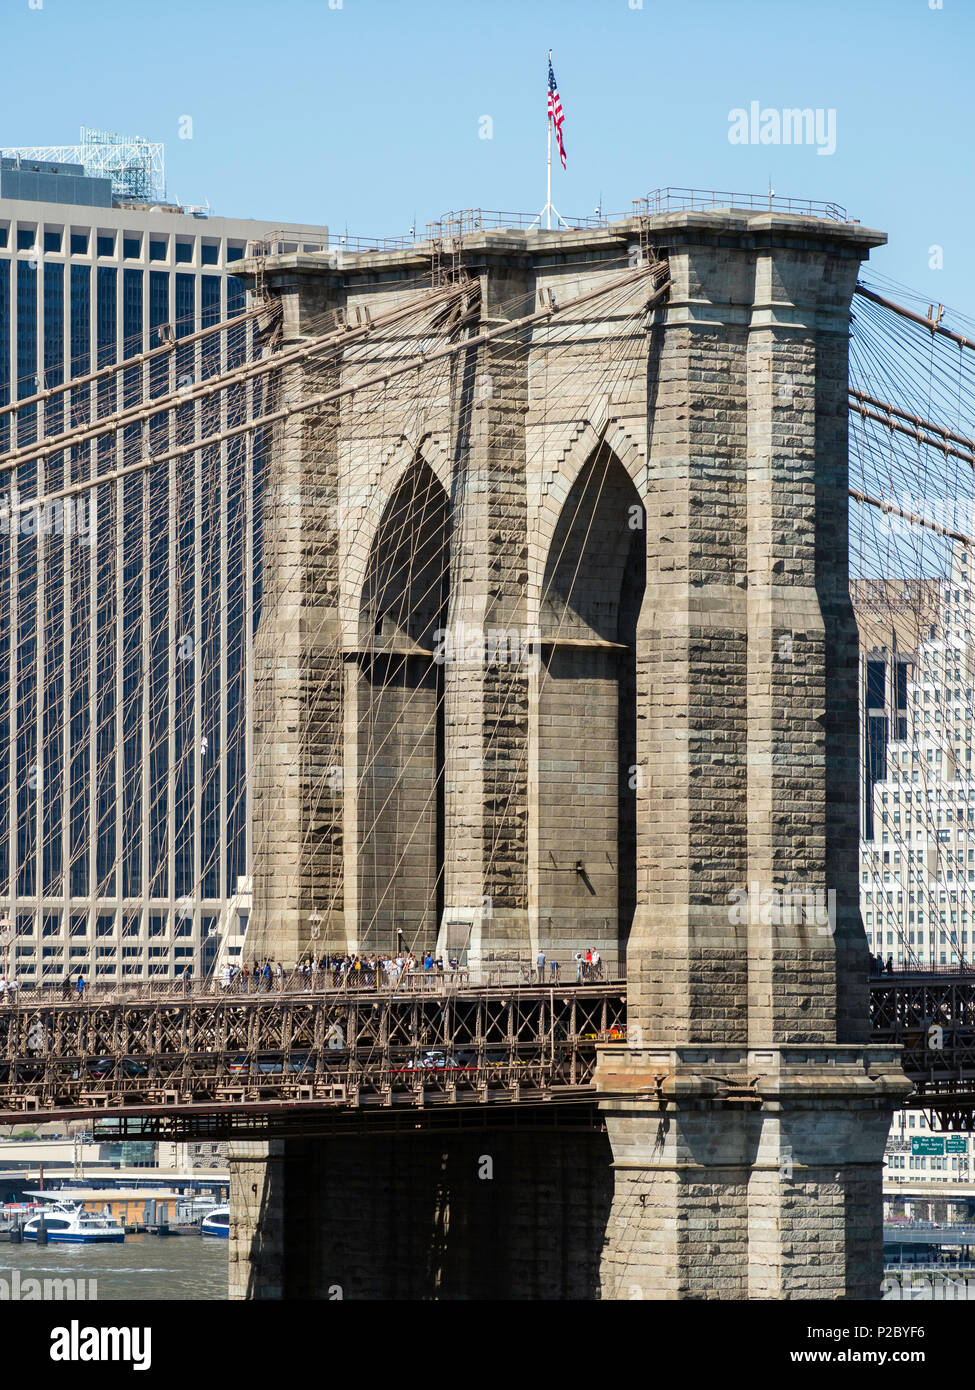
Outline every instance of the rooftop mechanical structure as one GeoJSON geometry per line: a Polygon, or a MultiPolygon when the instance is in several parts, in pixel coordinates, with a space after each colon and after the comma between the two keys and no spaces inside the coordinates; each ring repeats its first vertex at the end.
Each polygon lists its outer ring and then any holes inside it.
{"type": "Polygon", "coordinates": [[[160,142],[152,142],[140,136],[129,136],[81,127],[80,144],[71,146],[3,148],[2,154],[41,163],[82,165],[87,176],[111,177],[113,200],[129,202],[165,202],[164,145],[160,142]]]}

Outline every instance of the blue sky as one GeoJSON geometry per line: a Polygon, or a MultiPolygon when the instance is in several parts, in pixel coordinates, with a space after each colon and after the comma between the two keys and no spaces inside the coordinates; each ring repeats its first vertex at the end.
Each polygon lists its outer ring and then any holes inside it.
{"type": "Polygon", "coordinates": [[[166,141],[169,195],[225,214],[317,222],[360,235],[399,235],[449,210],[471,207],[535,212],[544,200],[546,50],[551,46],[565,114],[568,172],[554,171],[553,201],[567,214],[629,211],[631,199],[661,185],[764,191],[837,201],[863,221],[888,232],[892,246],[875,256],[876,269],[975,317],[975,267],[971,255],[974,200],[967,104],[975,45],[974,0],[875,0],[538,0],[213,0],[0,0],[4,75],[0,98],[0,144],[71,143],[83,123],[166,141]],[[754,101],[764,108],[809,107],[836,112],[836,152],[820,156],[815,146],[729,144],[729,112],[754,101]],[[929,269],[930,247],[942,247],[943,269],[929,269]],[[184,116],[192,117],[192,140],[177,136],[184,116]],[[478,138],[486,115],[494,125],[492,139],[478,138]]]}

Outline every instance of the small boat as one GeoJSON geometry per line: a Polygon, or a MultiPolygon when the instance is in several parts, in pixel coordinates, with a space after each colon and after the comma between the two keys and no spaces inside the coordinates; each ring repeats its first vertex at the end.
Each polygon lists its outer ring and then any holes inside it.
{"type": "Polygon", "coordinates": [[[229,1205],[223,1205],[212,1209],[204,1216],[201,1222],[201,1234],[207,1236],[214,1236],[220,1238],[229,1238],[230,1228],[230,1216],[229,1205]]]}
{"type": "Polygon", "coordinates": [[[80,1203],[56,1202],[35,1215],[24,1225],[23,1234],[24,1240],[37,1240],[40,1221],[44,1221],[50,1242],[83,1244],[96,1243],[122,1243],[125,1239],[125,1230],[121,1223],[109,1217],[85,1213],[80,1203]]]}

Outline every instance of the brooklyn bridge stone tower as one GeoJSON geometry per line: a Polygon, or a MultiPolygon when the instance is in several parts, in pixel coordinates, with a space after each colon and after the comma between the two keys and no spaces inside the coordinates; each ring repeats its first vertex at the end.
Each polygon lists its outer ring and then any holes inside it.
{"type": "Polygon", "coordinates": [[[479,1134],[334,1138],[236,1151],[237,1290],[255,1296],[314,1294],[339,1284],[347,1297],[866,1298],[880,1293],[882,1155],[892,1106],[905,1085],[891,1051],[867,1045],[867,958],[857,895],[857,639],[847,581],[847,354],[850,305],[859,265],[882,234],[824,216],[729,210],[667,212],[584,231],[473,230],[446,245],[333,256],[281,253],[245,270],[283,305],[281,399],[288,404],[269,449],[263,492],[264,601],[256,645],[255,903],[245,951],[294,961],[307,951],[437,949],[478,966],[593,946],[628,973],[628,1037],[599,1055],[600,1125],[479,1134]],[[345,351],[288,367],[288,347],[342,329],[345,351]],[[501,1154],[493,1184],[476,1180],[480,1153],[501,1154]],[[334,1212],[364,1212],[355,1233],[335,1231],[334,1212]],[[394,1226],[402,1248],[387,1261],[380,1252],[394,1226]]]}

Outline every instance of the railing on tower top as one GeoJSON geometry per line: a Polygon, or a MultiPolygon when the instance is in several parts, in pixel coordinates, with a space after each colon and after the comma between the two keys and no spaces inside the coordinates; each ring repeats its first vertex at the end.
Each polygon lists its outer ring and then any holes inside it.
{"type": "MultiPolygon", "coordinates": [[[[412,234],[398,237],[364,237],[347,234],[328,236],[301,235],[292,230],[275,231],[247,245],[248,258],[304,252],[346,252],[350,254],[394,252],[424,247],[449,238],[458,238],[490,230],[544,231],[536,214],[474,208],[447,212],[438,220],[426,223],[423,235],[412,234]]],[[[667,187],[654,190],[642,198],[633,200],[633,211],[628,214],[605,214],[600,211],[584,217],[562,217],[560,227],[570,230],[595,230],[637,216],[684,210],[703,211],[723,208],[796,214],[840,221],[849,221],[846,209],[835,203],[791,198],[773,194],[746,194],[723,191],[667,187]]]]}
{"type": "MultiPolygon", "coordinates": [[[[346,233],[324,237],[302,236],[292,231],[271,232],[261,239],[247,243],[247,258],[303,252],[346,252],[350,254],[393,252],[428,246],[433,242],[470,235],[489,230],[530,230],[539,223],[537,214],[477,209],[464,209],[446,213],[438,220],[426,223],[422,234],[393,237],[363,237],[346,233]]],[[[594,229],[610,225],[610,217],[600,214],[579,218],[564,218],[564,223],[572,230],[594,229]]]]}
{"type": "MultiPolygon", "coordinates": [[[[426,224],[428,236],[434,237],[467,235],[488,230],[548,230],[539,226],[538,214],[509,212],[479,209],[465,209],[445,213],[439,221],[426,224]]],[[[566,217],[561,222],[571,230],[597,229],[608,226],[612,219],[607,215],[599,213],[580,218],[566,217]]]]}
{"type": "Polygon", "coordinates": [[[704,211],[722,208],[797,214],[841,221],[849,221],[846,209],[836,203],[790,198],[775,194],[748,194],[716,190],[703,190],[670,186],[653,190],[644,198],[633,200],[634,211],[643,214],[657,214],[675,211],[704,211]]]}

